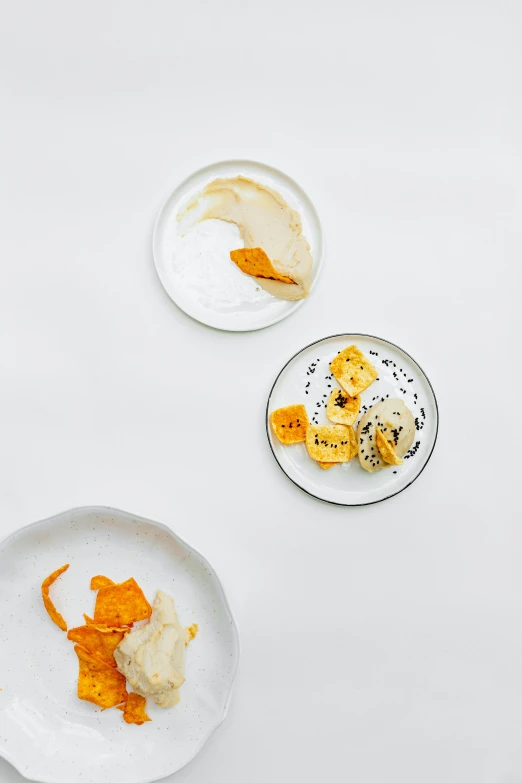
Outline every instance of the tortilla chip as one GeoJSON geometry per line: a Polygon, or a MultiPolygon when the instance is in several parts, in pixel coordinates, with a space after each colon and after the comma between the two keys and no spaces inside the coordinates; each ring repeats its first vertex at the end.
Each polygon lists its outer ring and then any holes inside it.
{"type": "Polygon", "coordinates": [[[41,587],[41,591],[44,605],[49,615],[53,621],[62,631],[67,632],[67,626],[65,621],[61,614],[57,611],[49,596],[49,589],[56,579],[70,567],[68,563],[55,571],[44,580],[41,587]]]}
{"type": "Polygon", "coordinates": [[[130,626],[111,626],[101,623],[97,623],[86,615],[84,613],[84,617],[86,621],[86,625],[95,629],[103,633],[114,632],[120,632],[125,634],[131,631],[132,627],[130,626]]]}
{"type": "Polygon", "coordinates": [[[197,623],[195,623],[185,628],[185,646],[188,646],[191,641],[195,638],[199,630],[199,627],[197,623]]]}
{"type": "Polygon", "coordinates": [[[279,281],[284,283],[295,284],[295,281],[288,277],[277,272],[267,254],[260,248],[242,248],[230,252],[230,258],[238,267],[243,272],[254,277],[279,281]]]}
{"type": "Polygon", "coordinates": [[[331,393],[327,403],[326,410],[327,418],[332,422],[349,426],[354,424],[360,411],[361,401],[360,396],[351,397],[341,389],[334,389],[331,393]]]}
{"type": "Polygon", "coordinates": [[[330,462],[323,462],[317,461],[317,465],[323,470],[327,470],[340,463],[330,462]]]}
{"type": "Polygon", "coordinates": [[[143,696],[133,692],[129,692],[126,704],[117,707],[124,712],[123,717],[126,723],[131,724],[141,725],[145,722],[152,721],[145,712],[146,700],[143,696]]]}
{"type": "Polygon", "coordinates": [[[355,434],[352,427],[346,427],[342,425],[312,425],[307,428],[306,441],[306,445],[309,455],[316,461],[326,463],[333,462],[337,463],[350,461],[355,455],[355,434]]]}
{"type": "Polygon", "coordinates": [[[84,625],[69,630],[67,637],[71,641],[75,642],[97,659],[112,667],[116,668],[116,663],[114,659],[114,651],[117,646],[125,635],[125,631],[116,629],[108,628],[104,626],[84,625]]]}
{"type": "Polygon", "coordinates": [[[91,578],[90,589],[94,591],[102,587],[109,586],[115,584],[114,581],[102,575],[98,575],[91,578]]]}
{"type": "Polygon", "coordinates": [[[270,414],[270,420],[275,434],[283,444],[288,445],[306,441],[306,431],[309,424],[307,413],[304,405],[298,404],[278,409],[274,411],[270,414]]]}
{"type": "Polygon", "coordinates": [[[398,457],[395,452],[393,443],[387,440],[384,434],[379,427],[375,427],[375,442],[382,458],[388,465],[399,465],[403,464],[403,460],[398,457]]]}
{"type": "Polygon", "coordinates": [[[357,456],[359,448],[359,444],[356,433],[353,427],[348,427],[352,448],[352,457],[357,456]]]}
{"type": "Polygon", "coordinates": [[[78,698],[91,702],[105,709],[121,704],[127,699],[126,680],[124,676],[114,668],[100,661],[80,645],[75,645],[75,651],[79,660],[78,698]]]}
{"type": "Polygon", "coordinates": [[[351,345],[339,353],[330,364],[330,368],[332,373],[343,389],[353,398],[369,387],[378,376],[377,370],[368,360],[364,355],[355,345],[351,345]]]}
{"type": "Polygon", "coordinates": [[[98,590],[94,614],[94,623],[115,627],[121,627],[150,617],[152,609],[135,579],[131,578],[124,582],[103,587],[98,590]]]}

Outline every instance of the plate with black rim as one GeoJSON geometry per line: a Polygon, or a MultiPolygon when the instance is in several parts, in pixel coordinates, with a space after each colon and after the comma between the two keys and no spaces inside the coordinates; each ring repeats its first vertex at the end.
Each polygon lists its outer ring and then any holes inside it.
{"type": "Polygon", "coordinates": [[[438,407],[433,387],[421,367],[406,351],[384,339],[360,333],[347,333],[324,338],[308,345],[289,359],[276,377],[268,398],[266,413],[266,426],[269,443],[275,458],[282,470],[293,483],[315,498],[334,504],[349,506],[373,504],[397,495],[413,483],[425,468],[434,450],[438,431],[438,407]],[[328,470],[323,470],[308,454],[305,443],[284,446],[275,435],[270,424],[270,414],[278,408],[301,403],[305,405],[310,424],[331,424],[326,417],[326,403],[332,390],[340,387],[330,371],[330,363],[339,352],[352,344],[356,345],[378,370],[378,377],[361,395],[361,410],[355,426],[369,408],[387,398],[401,398],[414,416],[416,429],[414,440],[401,465],[370,473],[362,469],[357,457],[346,463],[341,463],[328,470]]]}

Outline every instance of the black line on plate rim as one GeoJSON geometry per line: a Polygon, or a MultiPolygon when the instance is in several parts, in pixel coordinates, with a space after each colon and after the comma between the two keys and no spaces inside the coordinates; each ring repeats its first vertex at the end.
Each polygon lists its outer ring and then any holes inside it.
{"type": "Polygon", "coordinates": [[[439,426],[439,409],[437,399],[432,385],[427,375],[419,364],[409,353],[393,342],[377,336],[364,333],[351,332],[331,335],[312,342],[305,346],[294,354],[283,366],[276,377],[268,395],[265,418],[265,425],[268,442],[276,463],[287,478],[297,487],[306,494],[322,502],[343,507],[359,507],[373,505],[379,503],[396,496],[412,485],[423,472],[431,458],[437,441],[439,426]],[[342,503],[319,497],[306,489],[299,484],[286,472],[277,458],[270,437],[268,414],[271,397],[278,380],[289,364],[298,356],[309,348],[330,339],[340,338],[347,335],[358,337],[364,337],[377,340],[392,346],[407,356],[418,368],[426,380],[434,398],[436,415],[436,429],[432,447],[424,465],[416,476],[407,484],[397,491],[378,500],[369,501],[365,503],[342,503]]]}

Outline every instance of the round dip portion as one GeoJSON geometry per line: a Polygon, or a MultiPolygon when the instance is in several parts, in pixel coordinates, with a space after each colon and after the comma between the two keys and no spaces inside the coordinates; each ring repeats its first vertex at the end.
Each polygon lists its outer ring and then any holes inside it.
{"type": "Polygon", "coordinates": [[[140,628],[136,628],[126,635],[114,652],[118,670],[124,675],[135,692],[147,698],[151,698],[161,707],[172,707],[180,700],[179,690],[184,681],[185,643],[185,632],[179,623],[173,598],[158,589],[153,605],[153,609],[149,622],[140,628]]]}
{"type": "Polygon", "coordinates": [[[302,232],[301,218],[275,190],[244,177],[239,176],[234,178],[215,179],[191,200],[178,216],[180,232],[185,235],[195,224],[205,220],[216,219],[237,225],[246,248],[263,248],[277,272],[292,279],[294,284],[256,277],[256,282],[267,291],[277,297],[290,300],[302,299],[309,294],[313,261],[308,243],[302,232]]]}
{"type": "Polygon", "coordinates": [[[359,447],[359,460],[362,467],[371,473],[391,466],[382,459],[377,446],[375,428],[379,427],[386,439],[392,443],[395,453],[399,458],[403,457],[412,445],[415,433],[415,426],[414,417],[401,398],[393,398],[379,402],[370,408],[360,420],[357,431],[357,436],[359,447]]]}

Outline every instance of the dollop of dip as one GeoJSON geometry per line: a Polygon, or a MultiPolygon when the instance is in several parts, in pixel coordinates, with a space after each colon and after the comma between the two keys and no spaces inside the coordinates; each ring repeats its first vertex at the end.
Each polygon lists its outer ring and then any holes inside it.
{"type": "Polygon", "coordinates": [[[357,431],[357,437],[359,444],[359,460],[361,465],[366,471],[371,472],[390,467],[390,463],[385,461],[378,447],[376,431],[377,426],[385,438],[393,449],[394,454],[400,459],[407,453],[413,443],[415,432],[415,421],[411,412],[400,397],[381,401],[374,405],[364,414],[359,423],[357,431]]]}
{"type": "Polygon", "coordinates": [[[255,276],[256,282],[271,294],[279,298],[294,300],[305,298],[309,294],[313,261],[308,243],[302,232],[301,216],[287,204],[281,195],[274,190],[242,176],[233,178],[223,178],[214,180],[192,199],[178,215],[179,227],[182,235],[203,220],[216,219],[237,225],[245,248],[261,248],[267,255],[274,268],[280,275],[290,278],[292,282],[285,282],[255,276]]]}
{"type": "Polygon", "coordinates": [[[161,707],[170,708],[180,701],[179,690],[184,681],[185,645],[185,631],[179,623],[173,598],[158,589],[153,605],[153,609],[150,620],[147,624],[128,633],[116,648],[114,654],[118,670],[124,675],[135,692],[147,698],[151,698],[161,707]]]}

